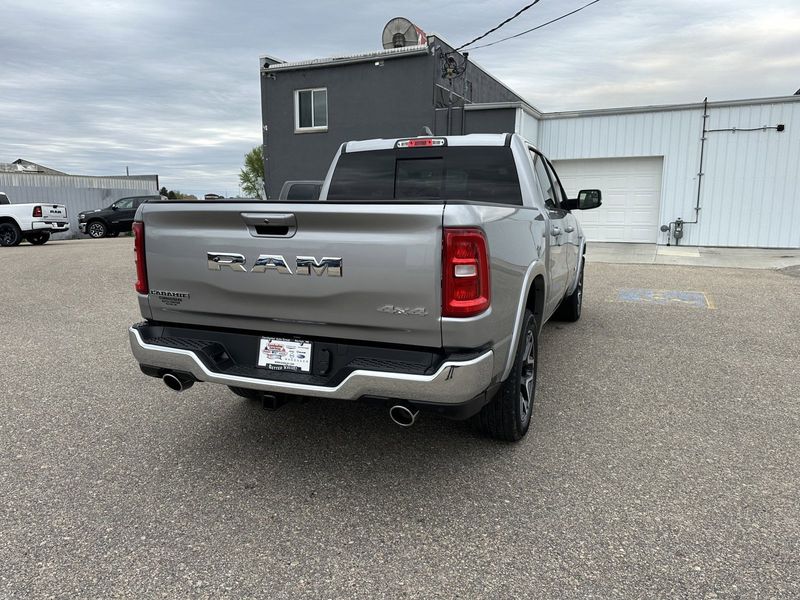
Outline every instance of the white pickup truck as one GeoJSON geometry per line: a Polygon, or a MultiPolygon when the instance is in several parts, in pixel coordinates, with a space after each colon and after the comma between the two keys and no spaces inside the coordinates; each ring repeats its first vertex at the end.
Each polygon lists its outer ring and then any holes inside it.
{"type": "Polygon", "coordinates": [[[8,196],[0,191],[0,246],[15,246],[25,240],[34,245],[42,245],[49,240],[51,233],[65,232],[69,230],[66,207],[59,204],[11,204],[8,196]]]}

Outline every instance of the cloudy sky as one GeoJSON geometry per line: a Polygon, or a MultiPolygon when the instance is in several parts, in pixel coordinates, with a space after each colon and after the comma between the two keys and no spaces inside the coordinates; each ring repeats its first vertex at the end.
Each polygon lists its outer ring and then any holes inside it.
{"type": "MultiPolygon", "coordinates": [[[[245,0],[41,0],[37,2],[0,0],[0,163],[22,157],[72,173],[105,174],[158,173],[164,186],[192,193],[238,193],[237,176],[244,153],[261,141],[258,57],[266,53],[289,61],[379,49],[381,27],[398,13],[456,45],[473,38],[528,3],[524,0],[365,2],[348,0],[285,2],[245,0]]],[[[471,57],[545,111],[681,102],[787,95],[800,88],[800,3],[796,0],[601,0],[597,5],[531,35],[471,53],[471,57]]],[[[589,0],[543,0],[488,40],[516,33],[579,7],[589,0]]]]}

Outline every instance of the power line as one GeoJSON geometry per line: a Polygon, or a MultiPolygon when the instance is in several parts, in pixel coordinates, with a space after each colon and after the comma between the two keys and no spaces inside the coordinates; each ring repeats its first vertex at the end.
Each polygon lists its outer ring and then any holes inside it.
{"type": "Polygon", "coordinates": [[[514,35],[506,37],[496,41],[471,48],[471,50],[474,50],[495,45],[508,40],[513,39],[540,29],[574,14],[583,10],[600,1],[601,0],[594,0],[572,11],[532,28],[514,35]]]}
{"type": "Polygon", "coordinates": [[[496,26],[483,34],[455,49],[455,52],[460,51],[470,45],[482,39],[501,28],[509,22],[515,19],[540,1],[541,0],[535,0],[521,9],[512,16],[506,19],[496,26]]]}

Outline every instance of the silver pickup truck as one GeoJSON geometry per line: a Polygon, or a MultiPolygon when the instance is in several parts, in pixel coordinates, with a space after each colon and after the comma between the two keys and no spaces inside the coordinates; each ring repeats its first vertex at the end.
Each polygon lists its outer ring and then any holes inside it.
{"type": "Polygon", "coordinates": [[[568,199],[549,160],[517,134],[478,134],[459,136],[345,142],[335,156],[318,200],[286,203],[153,201],[140,206],[134,225],[138,300],[144,321],[129,328],[130,344],[142,371],[180,392],[198,381],[228,385],[235,393],[276,407],[293,396],[376,401],[389,407],[390,418],[400,425],[411,426],[422,409],[458,419],[472,418],[489,437],[513,441],[524,436],[530,424],[537,374],[537,337],[544,323],[553,315],[575,321],[581,314],[585,241],[572,211],[600,206],[599,190],[582,190],[577,199],[568,199]]]}

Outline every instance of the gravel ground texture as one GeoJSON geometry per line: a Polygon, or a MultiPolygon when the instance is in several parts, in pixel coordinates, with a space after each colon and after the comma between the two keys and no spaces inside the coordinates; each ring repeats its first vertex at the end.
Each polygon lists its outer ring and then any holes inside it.
{"type": "Polygon", "coordinates": [[[179,395],[140,373],[128,347],[126,326],[140,319],[134,298],[131,238],[61,242],[0,249],[0,411],[0,598],[800,598],[800,279],[787,272],[647,265],[588,264],[583,318],[575,324],[549,323],[540,338],[539,382],[531,432],[520,444],[504,444],[484,439],[465,424],[426,415],[409,431],[392,425],[385,410],[356,403],[311,400],[270,412],[220,387],[202,383],[179,395]],[[712,307],[618,301],[620,289],[704,291],[712,307]]]}

